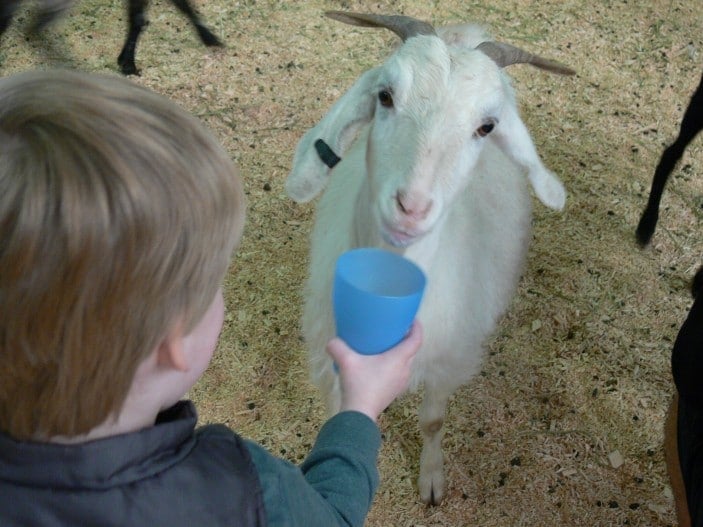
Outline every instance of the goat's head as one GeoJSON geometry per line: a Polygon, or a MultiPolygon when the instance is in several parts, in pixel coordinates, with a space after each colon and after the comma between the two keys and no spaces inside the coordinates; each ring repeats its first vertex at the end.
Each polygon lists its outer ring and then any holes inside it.
{"type": "MultiPolygon", "coordinates": [[[[297,201],[309,201],[324,187],[328,170],[316,156],[311,144],[322,138],[342,157],[362,126],[369,125],[367,137],[366,167],[374,203],[371,208],[386,241],[397,246],[407,245],[433,228],[456,194],[466,187],[485,141],[501,128],[503,119],[509,127],[518,118],[509,82],[500,69],[509,63],[526,62],[562,73],[568,72],[562,66],[504,44],[486,41],[485,35],[455,27],[447,29],[439,37],[431,25],[406,17],[392,17],[331,12],[329,16],[348,23],[365,26],[386,27],[398,34],[405,41],[384,64],[365,73],[316,126],[307,133],[298,146],[293,169],[286,184],[289,195],[297,201]]],[[[529,152],[536,158],[529,135],[522,134],[515,140],[507,129],[497,142],[518,164],[527,156],[526,165],[534,164],[529,152]]],[[[563,190],[558,180],[545,169],[545,178],[553,178],[556,185],[563,190]]],[[[559,209],[562,203],[546,203],[559,209]]]]}

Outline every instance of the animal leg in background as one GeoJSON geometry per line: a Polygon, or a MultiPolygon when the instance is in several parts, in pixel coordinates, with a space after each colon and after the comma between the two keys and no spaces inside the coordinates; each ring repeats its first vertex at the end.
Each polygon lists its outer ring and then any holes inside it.
{"type": "Polygon", "coordinates": [[[138,39],[144,27],[147,23],[145,15],[145,11],[147,6],[147,0],[129,0],[128,5],[128,30],[126,39],[122,50],[118,57],[117,61],[122,73],[126,75],[134,75],[138,74],[135,62],[136,47],[138,39]]]}
{"type": "MultiPolygon", "coordinates": [[[[122,73],[126,75],[137,75],[139,72],[136,66],[136,49],[138,40],[144,28],[147,24],[146,15],[146,9],[148,5],[148,0],[129,0],[128,5],[128,30],[126,39],[122,50],[117,61],[122,73]]],[[[195,28],[202,42],[207,46],[222,46],[221,42],[201,21],[199,17],[187,0],[171,0],[174,5],[184,14],[186,15],[195,28]]]]}
{"type": "Polygon", "coordinates": [[[697,271],[692,281],[691,288],[691,292],[694,298],[698,296],[703,290],[703,265],[697,271]]]}
{"type": "MultiPolygon", "coordinates": [[[[59,32],[52,34],[44,30],[51,24],[61,17],[73,4],[75,0],[41,0],[36,3],[36,9],[25,30],[25,36],[35,44],[47,60],[51,62],[58,62],[63,66],[75,67],[68,48],[65,42],[64,35],[59,32]]],[[[7,31],[12,21],[22,0],[0,0],[0,38],[7,31]]]]}
{"type": "Polygon", "coordinates": [[[9,26],[19,5],[21,0],[4,0],[0,5],[0,37],[2,36],[9,26]]]}
{"type": "MultiPolygon", "coordinates": [[[[42,33],[46,27],[68,9],[74,0],[45,0],[38,3],[38,10],[28,27],[27,34],[31,37],[35,37],[42,33]]],[[[3,0],[0,5],[0,38],[10,25],[22,0],[3,0]]]]}
{"type": "Polygon", "coordinates": [[[73,0],[44,0],[39,4],[39,8],[31,22],[26,33],[31,37],[35,37],[42,34],[45,28],[62,15],[73,4],[73,0]]]}
{"type": "Polygon", "coordinates": [[[223,46],[222,42],[203,24],[199,17],[190,4],[188,0],[171,0],[174,5],[184,14],[185,14],[195,28],[203,44],[207,46],[223,46]]]}
{"type": "Polygon", "coordinates": [[[675,393],[666,416],[664,431],[664,454],[666,466],[674,496],[675,509],[680,527],[691,527],[691,521],[689,513],[684,481],[682,475],[677,443],[678,393],[675,393]]]}
{"type": "Polygon", "coordinates": [[[647,205],[640,219],[636,232],[638,242],[643,246],[649,243],[656,227],[661,197],[668,178],[688,145],[703,128],[703,75],[700,84],[694,93],[684,114],[677,139],[668,147],[664,151],[656,168],[647,205]]]}

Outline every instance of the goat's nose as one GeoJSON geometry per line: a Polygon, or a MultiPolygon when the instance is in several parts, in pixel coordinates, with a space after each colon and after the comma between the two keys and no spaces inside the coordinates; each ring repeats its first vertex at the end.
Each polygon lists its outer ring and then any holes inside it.
{"type": "Polygon", "coordinates": [[[420,220],[426,218],[432,206],[432,200],[420,195],[402,191],[398,191],[396,195],[396,203],[399,211],[405,216],[416,220],[420,220]]]}

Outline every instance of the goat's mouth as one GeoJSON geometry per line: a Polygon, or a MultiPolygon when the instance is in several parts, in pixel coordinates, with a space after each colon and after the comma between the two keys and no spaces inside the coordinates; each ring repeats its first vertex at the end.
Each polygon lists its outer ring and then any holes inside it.
{"type": "Polygon", "coordinates": [[[424,232],[416,229],[404,229],[396,227],[393,227],[384,222],[380,232],[385,242],[394,247],[403,248],[412,244],[423,236],[424,232]]]}

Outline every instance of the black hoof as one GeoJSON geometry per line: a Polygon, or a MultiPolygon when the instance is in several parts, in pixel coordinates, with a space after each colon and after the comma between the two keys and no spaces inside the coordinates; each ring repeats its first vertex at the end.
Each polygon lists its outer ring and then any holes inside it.
{"type": "Polygon", "coordinates": [[[125,63],[118,62],[119,67],[120,65],[120,70],[122,74],[127,76],[131,75],[140,76],[140,72],[137,68],[134,62],[123,62],[125,63]]]}
{"type": "Polygon", "coordinates": [[[209,47],[220,47],[224,45],[209,29],[204,26],[196,26],[197,31],[202,43],[209,47]]]}
{"type": "Polygon", "coordinates": [[[655,230],[658,218],[658,214],[656,211],[652,213],[646,210],[642,215],[636,230],[636,237],[640,246],[644,247],[649,243],[655,230]]]}

